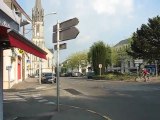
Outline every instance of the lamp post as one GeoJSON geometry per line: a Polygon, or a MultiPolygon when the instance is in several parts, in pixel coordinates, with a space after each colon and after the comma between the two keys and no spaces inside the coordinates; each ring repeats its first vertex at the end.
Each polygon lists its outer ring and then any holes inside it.
{"type": "MultiPolygon", "coordinates": [[[[43,67],[42,66],[42,60],[43,59],[39,58],[39,84],[41,84],[41,78],[42,76],[41,77],[43,67]]],[[[51,13],[44,15],[44,18],[47,16],[54,14],[56,14],[56,12],[51,12],[51,13]]],[[[53,78],[53,69],[52,71],[52,80],[53,78]]],[[[41,45],[41,47],[42,47],[42,46],[41,45]]],[[[53,52],[54,52],[54,51],[53,50],[53,52]]],[[[53,60],[52,59],[52,61],[53,61],[53,60]]]]}

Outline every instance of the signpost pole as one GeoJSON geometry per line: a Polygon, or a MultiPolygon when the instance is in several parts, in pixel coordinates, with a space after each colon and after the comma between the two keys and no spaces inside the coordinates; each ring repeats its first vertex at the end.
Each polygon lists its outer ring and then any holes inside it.
{"type": "Polygon", "coordinates": [[[101,67],[100,69],[100,78],[101,76],[101,67]]]}
{"type": "Polygon", "coordinates": [[[156,77],[158,77],[158,73],[157,64],[157,60],[155,60],[155,64],[156,72],[156,77]]]}
{"type": "MultiPolygon", "coordinates": [[[[58,20],[57,19],[57,24],[53,26],[53,43],[57,43],[57,74],[56,72],[57,78],[57,83],[56,81],[57,85],[57,111],[59,111],[59,107],[60,91],[60,87],[59,82],[60,84],[59,75],[60,70],[59,63],[59,51],[61,46],[64,50],[66,48],[66,44],[59,44],[59,42],[72,39],[76,38],[79,33],[79,30],[77,28],[73,27],[79,23],[79,22],[77,18],[72,18],[74,19],[71,19],[61,23],[60,24],[58,20]]],[[[55,47],[56,49],[56,46],[55,47]]]]}
{"type": "Polygon", "coordinates": [[[59,21],[57,21],[57,111],[59,111],[59,21]]]}
{"type": "Polygon", "coordinates": [[[3,50],[4,49],[0,48],[0,68],[1,66],[0,73],[0,120],[3,120],[3,50]]]}

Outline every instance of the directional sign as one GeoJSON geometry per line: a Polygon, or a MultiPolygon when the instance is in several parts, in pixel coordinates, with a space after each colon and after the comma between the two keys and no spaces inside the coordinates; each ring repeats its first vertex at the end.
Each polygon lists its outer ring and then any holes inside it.
{"type": "MultiPolygon", "coordinates": [[[[59,45],[59,49],[62,50],[67,48],[67,45],[68,44],[64,43],[59,45]]],[[[54,45],[54,50],[57,50],[57,45],[54,45]]]]}
{"type": "Polygon", "coordinates": [[[139,63],[143,63],[143,59],[138,59],[134,60],[134,62],[135,64],[139,63]]]}
{"type": "MultiPolygon", "coordinates": [[[[62,41],[68,40],[76,38],[79,33],[79,31],[76,27],[72,27],[68,29],[63,31],[60,31],[59,36],[59,40],[62,41]]],[[[53,33],[53,43],[57,43],[57,33],[53,33]]]]}
{"type": "MultiPolygon", "coordinates": [[[[78,24],[79,22],[80,21],[76,18],[72,18],[74,19],[70,19],[66,21],[60,23],[60,31],[63,30],[67,29],[78,24]]],[[[57,32],[57,25],[54,25],[53,28],[53,32],[57,32]]]]}

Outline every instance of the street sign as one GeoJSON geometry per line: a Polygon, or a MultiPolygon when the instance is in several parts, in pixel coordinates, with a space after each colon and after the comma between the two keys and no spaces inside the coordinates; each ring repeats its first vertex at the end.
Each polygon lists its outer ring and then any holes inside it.
{"type": "Polygon", "coordinates": [[[136,59],[138,60],[134,60],[134,62],[135,64],[139,63],[143,63],[143,59],[136,59]]]}
{"type": "Polygon", "coordinates": [[[62,44],[59,44],[60,41],[63,41],[72,39],[76,38],[79,33],[79,30],[75,27],[73,27],[79,23],[79,22],[77,18],[73,18],[73,19],[68,20],[61,23],[60,24],[57,20],[57,25],[54,25],[53,28],[53,43],[57,43],[58,44],[54,46],[55,48],[53,49],[57,49],[57,111],[59,111],[59,91],[60,93],[59,84],[59,50],[62,49],[66,49],[66,43],[62,44]],[[58,46],[60,47],[57,47],[58,46]]]}
{"type": "MultiPolygon", "coordinates": [[[[64,43],[59,45],[59,49],[62,50],[67,48],[67,45],[68,44],[64,43]]],[[[54,45],[54,50],[57,50],[57,45],[54,45]]]]}
{"type": "Polygon", "coordinates": [[[99,68],[102,68],[102,64],[99,64],[99,68]]]}
{"type": "Polygon", "coordinates": [[[6,70],[10,70],[12,67],[13,66],[6,66],[6,70]]]}
{"type": "MultiPolygon", "coordinates": [[[[60,23],[60,31],[63,30],[65,30],[69,28],[78,24],[79,22],[78,18],[73,18],[71,19],[70,19],[66,21],[60,23]]],[[[53,32],[57,32],[57,25],[54,25],[53,28],[53,32]]]]}
{"type": "MultiPolygon", "coordinates": [[[[70,29],[64,30],[59,32],[59,40],[62,41],[68,40],[76,38],[79,33],[79,30],[75,27],[71,27],[70,29]]],[[[57,33],[53,33],[53,43],[57,43],[57,33]]]]}

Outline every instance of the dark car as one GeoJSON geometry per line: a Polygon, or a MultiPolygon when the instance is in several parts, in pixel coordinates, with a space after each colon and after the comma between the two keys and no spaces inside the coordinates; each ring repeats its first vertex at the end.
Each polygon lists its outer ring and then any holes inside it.
{"type": "Polygon", "coordinates": [[[46,73],[42,73],[42,77],[41,82],[44,83],[56,83],[56,75],[54,73],[50,72],[44,72],[46,73]]]}
{"type": "Polygon", "coordinates": [[[94,71],[90,71],[88,72],[87,73],[87,77],[88,79],[92,79],[95,74],[94,71]]]}
{"type": "Polygon", "coordinates": [[[72,72],[67,72],[67,74],[66,72],[64,76],[67,77],[72,77],[72,72]]]}

